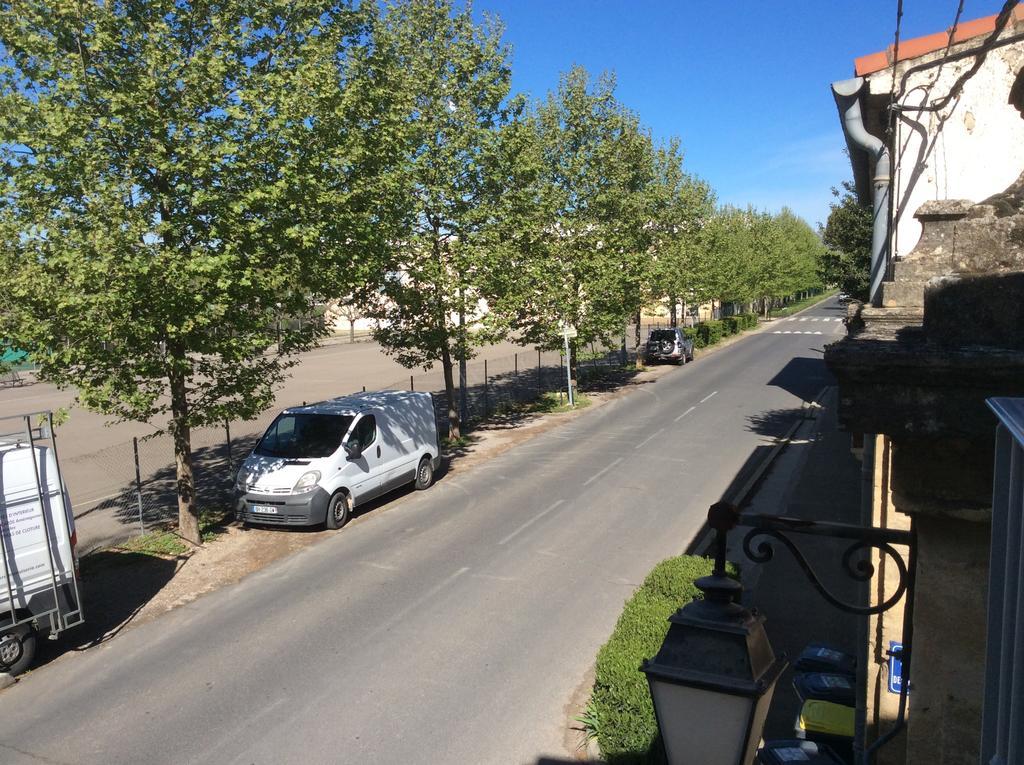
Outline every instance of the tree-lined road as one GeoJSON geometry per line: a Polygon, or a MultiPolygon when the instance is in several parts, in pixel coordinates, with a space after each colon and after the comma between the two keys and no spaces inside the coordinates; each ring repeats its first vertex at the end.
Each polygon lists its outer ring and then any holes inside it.
{"type": "Polygon", "coordinates": [[[684,550],[701,528],[707,506],[719,498],[755,449],[785,429],[794,411],[830,382],[820,350],[843,334],[843,309],[832,300],[796,318],[778,321],[697,362],[521,445],[466,473],[443,479],[432,489],[372,512],[372,516],[279,563],[86,652],[43,667],[0,696],[0,760],[10,763],[533,763],[542,755],[565,757],[566,704],[620,614],[621,605],[657,561],[684,550]]]}

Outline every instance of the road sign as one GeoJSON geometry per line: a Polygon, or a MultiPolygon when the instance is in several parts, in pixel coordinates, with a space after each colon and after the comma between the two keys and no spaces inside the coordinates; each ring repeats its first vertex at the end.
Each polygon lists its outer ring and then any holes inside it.
{"type": "Polygon", "coordinates": [[[902,686],[902,659],[900,658],[902,654],[902,644],[894,641],[890,641],[889,646],[889,655],[888,689],[890,693],[900,694],[902,686]]]}
{"type": "Polygon", "coordinates": [[[567,339],[572,339],[578,337],[578,331],[574,326],[566,324],[562,324],[561,329],[563,336],[567,339]]]}

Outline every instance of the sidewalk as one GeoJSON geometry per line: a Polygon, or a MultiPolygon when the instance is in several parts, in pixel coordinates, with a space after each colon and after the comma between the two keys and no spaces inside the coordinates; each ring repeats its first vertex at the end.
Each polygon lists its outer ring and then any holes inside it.
{"type": "MultiPolygon", "coordinates": [[[[823,396],[817,418],[808,420],[794,433],[791,443],[773,465],[754,496],[742,510],[746,512],[774,514],[808,519],[860,524],[860,463],[850,452],[850,435],[839,430],[836,416],[837,394],[833,387],[823,396]]],[[[781,543],[761,536],[752,542],[770,541],[775,552],[772,560],[759,566],[746,558],[741,548],[745,531],[738,529],[730,534],[729,558],[739,564],[743,573],[746,600],[767,616],[766,628],[776,655],[786,654],[792,662],[808,642],[822,640],[856,656],[859,617],[843,612],[826,602],[806,577],[791,553],[781,543]]],[[[795,534],[791,538],[830,592],[843,601],[856,602],[859,584],[842,573],[841,557],[849,542],[795,534]]],[[[792,737],[799,706],[792,684],[793,672],[790,666],[778,682],[764,731],[764,739],[792,737]]]]}

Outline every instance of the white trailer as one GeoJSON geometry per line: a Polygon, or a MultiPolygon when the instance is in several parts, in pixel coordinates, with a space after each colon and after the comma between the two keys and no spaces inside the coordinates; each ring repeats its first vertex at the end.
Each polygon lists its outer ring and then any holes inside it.
{"type": "Polygon", "coordinates": [[[52,413],[48,411],[0,418],[0,672],[19,673],[28,668],[34,658],[37,640],[44,636],[54,639],[63,631],[83,621],[77,572],[76,539],[71,504],[61,475],[54,434],[52,413]]]}

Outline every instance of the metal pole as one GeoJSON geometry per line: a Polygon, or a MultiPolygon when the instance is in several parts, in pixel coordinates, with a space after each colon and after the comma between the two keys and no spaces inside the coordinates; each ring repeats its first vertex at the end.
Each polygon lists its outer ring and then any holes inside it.
{"type": "Polygon", "coordinates": [[[488,406],[488,368],[487,361],[488,360],[484,359],[484,416],[486,417],[489,411],[488,406]]]}
{"type": "Polygon", "coordinates": [[[518,362],[518,353],[514,353],[514,380],[513,393],[516,399],[518,399],[518,387],[519,383],[518,362]]]}
{"type": "Polygon", "coordinates": [[[225,422],[226,442],[227,448],[227,452],[229,467],[229,472],[233,481],[235,472],[233,461],[232,444],[229,423],[226,419],[225,422]]]}
{"type": "Polygon", "coordinates": [[[139,456],[138,445],[138,441],[137,437],[133,437],[133,442],[134,462],[136,478],[138,511],[141,533],[145,535],[142,488],[139,456]]]}
{"type": "Polygon", "coordinates": [[[461,423],[467,423],[469,418],[468,403],[468,378],[466,354],[465,319],[465,308],[463,292],[460,287],[459,319],[459,344],[458,351],[459,373],[459,414],[461,423]]]}
{"type": "Polygon", "coordinates": [[[571,371],[571,361],[569,339],[569,335],[567,331],[563,333],[565,350],[565,361],[567,382],[568,400],[570,408],[574,408],[575,404],[572,382],[571,371]]]}
{"type": "Polygon", "coordinates": [[[538,347],[537,354],[537,387],[538,399],[542,394],[543,389],[542,384],[542,380],[541,351],[538,347]]]}
{"type": "Polygon", "coordinates": [[[413,375],[410,375],[410,391],[415,391],[414,384],[414,379],[413,375]]]}

